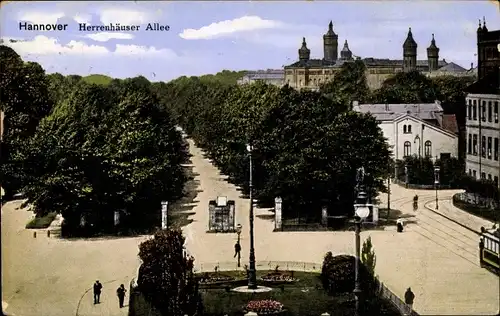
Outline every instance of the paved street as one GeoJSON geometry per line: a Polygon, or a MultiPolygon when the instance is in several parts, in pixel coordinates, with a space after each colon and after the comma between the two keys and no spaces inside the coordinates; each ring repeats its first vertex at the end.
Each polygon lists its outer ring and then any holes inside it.
{"type": "MultiPolygon", "coordinates": [[[[6,312],[17,316],[126,315],[126,308],[120,310],[114,292],[120,283],[124,283],[128,290],[130,279],[135,276],[139,265],[138,244],[146,237],[66,241],[39,235],[35,240],[31,232],[23,229],[31,214],[24,210],[15,210],[20,202],[9,202],[2,210],[2,270],[3,302],[8,304],[6,312]],[[97,278],[105,285],[101,304],[93,306],[90,288],[97,278]]],[[[416,295],[414,307],[420,314],[463,315],[484,315],[498,313],[499,278],[478,266],[478,236],[468,230],[424,208],[424,204],[434,200],[434,191],[407,190],[392,184],[391,208],[399,210],[405,214],[416,215],[401,234],[391,227],[384,231],[362,231],[362,239],[371,235],[377,257],[376,272],[384,283],[395,293],[402,297],[407,287],[411,286],[416,295]],[[420,197],[420,209],[415,213],[412,208],[412,197],[417,191],[420,197]]],[[[236,222],[243,224],[242,241],[242,264],[248,262],[248,218],[249,200],[240,198],[240,193],[235,186],[226,182],[215,167],[203,157],[202,152],[189,140],[193,166],[199,191],[193,203],[193,223],[183,228],[188,250],[195,257],[197,267],[217,262],[237,262],[233,258],[236,234],[207,234],[208,222],[208,201],[220,195],[236,201],[236,222]]],[[[262,216],[272,214],[268,210],[256,209],[255,230],[256,261],[290,261],[321,262],[325,253],[330,250],[335,254],[354,253],[354,236],[352,232],[273,232],[274,221],[262,216]]],[[[463,219],[461,213],[451,206],[447,211],[443,206],[442,211],[463,219]]],[[[455,191],[439,191],[440,200],[450,199],[455,191]]],[[[385,203],[385,194],[380,199],[385,203]]]]}

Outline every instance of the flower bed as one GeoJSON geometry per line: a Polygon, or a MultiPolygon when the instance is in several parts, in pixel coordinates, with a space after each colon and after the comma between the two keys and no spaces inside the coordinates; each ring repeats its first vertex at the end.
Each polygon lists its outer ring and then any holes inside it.
{"type": "Polygon", "coordinates": [[[260,278],[264,281],[271,282],[292,282],[297,281],[297,279],[293,277],[293,272],[291,273],[286,273],[278,271],[274,271],[269,273],[260,278]]]}
{"type": "Polygon", "coordinates": [[[225,275],[223,274],[209,274],[207,273],[202,275],[199,279],[200,284],[204,284],[221,283],[225,282],[234,281],[235,279],[234,277],[225,275]]]}
{"type": "Polygon", "coordinates": [[[273,300],[255,300],[247,303],[244,309],[245,313],[254,312],[260,315],[277,315],[285,311],[283,304],[277,301],[273,300]]]}

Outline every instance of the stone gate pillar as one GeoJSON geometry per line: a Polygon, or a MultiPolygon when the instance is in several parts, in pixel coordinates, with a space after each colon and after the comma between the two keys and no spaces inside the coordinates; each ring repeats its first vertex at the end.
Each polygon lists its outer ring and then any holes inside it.
{"type": "Polygon", "coordinates": [[[327,226],[328,224],[328,213],[327,206],[323,206],[322,208],[322,212],[321,223],[323,226],[327,226]]]}
{"type": "Polygon", "coordinates": [[[276,197],[275,200],[275,229],[277,230],[281,230],[282,226],[282,201],[281,197],[276,197]]]}

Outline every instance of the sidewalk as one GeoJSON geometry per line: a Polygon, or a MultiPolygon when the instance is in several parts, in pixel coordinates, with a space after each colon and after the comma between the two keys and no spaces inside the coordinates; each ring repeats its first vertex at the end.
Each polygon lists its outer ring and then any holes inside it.
{"type": "Polygon", "coordinates": [[[99,304],[94,304],[93,299],[93,290],[91,287],[85,292],[80,301],[77,309],[76,316],[100,316],[104,315],[109,316],[128,316],[129,294],[129,288],[130,280],[113,280],[106,282],[101,281],[103,287],[99,304]],[[124,284],[127,290],[124,303],[124,307],[120,309],[117,295],[116,294],[116,290],[121,284],[124,284]]]}
{"type": "Polygon", "coordinates": [[[431,202],[425,203],[425,207],[429,210],[438,213],[463,226],[467,227],[475,232],[480,233],[482,227],[487,229],[492,227],[495,223],[492,221],[484,219],[466,212],[458,208],[453,205],[452,200],[441,200],[439,203],[439,209],[435,211],[434,204],[431,202]]]}

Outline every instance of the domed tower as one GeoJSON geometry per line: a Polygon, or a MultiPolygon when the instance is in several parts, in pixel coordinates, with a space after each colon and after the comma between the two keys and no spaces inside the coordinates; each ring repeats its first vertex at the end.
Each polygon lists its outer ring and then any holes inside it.
{"type": "Polygon", "coordinates": [[[434,37],[434,34],[432,34],[432,38],[430,46],[427,48],[427,52],[428,62],[429,71],[434,71],[438,69],[439,49],[436,45],[434,37]]]}
{"type": "Polygon", "coordinates": [[[299,56],[299,61],[306,62],[310,59],[310,51],[307,47],[305,37],[303,37],[302,47],[298,50],[299,56]]]}
{"type": "Polygon", "coordinates": [[[352,58],[352,53],[349,48],[347,40],[345,40],[344,46],[340,53],[341,55],[341,59],[344,60],[351,60],[352,58]]]}
{"type": "Polygon", "coordinates": [[[409,31],[406,39],[403,45],[403,71],[409,71],[416,70],[417,54],[417,44],[413,38],[411,30],[409,27],[409,31]]]}
{"type": "Polygon", "coordinates": [[[333,62],[337,60],[338,56],[338,36],[333,30],[333,25],[332,21],[330,21],[329,26],[327,33],[323,35],[324,45],[324,60],[326,61],[333,62]]]}

